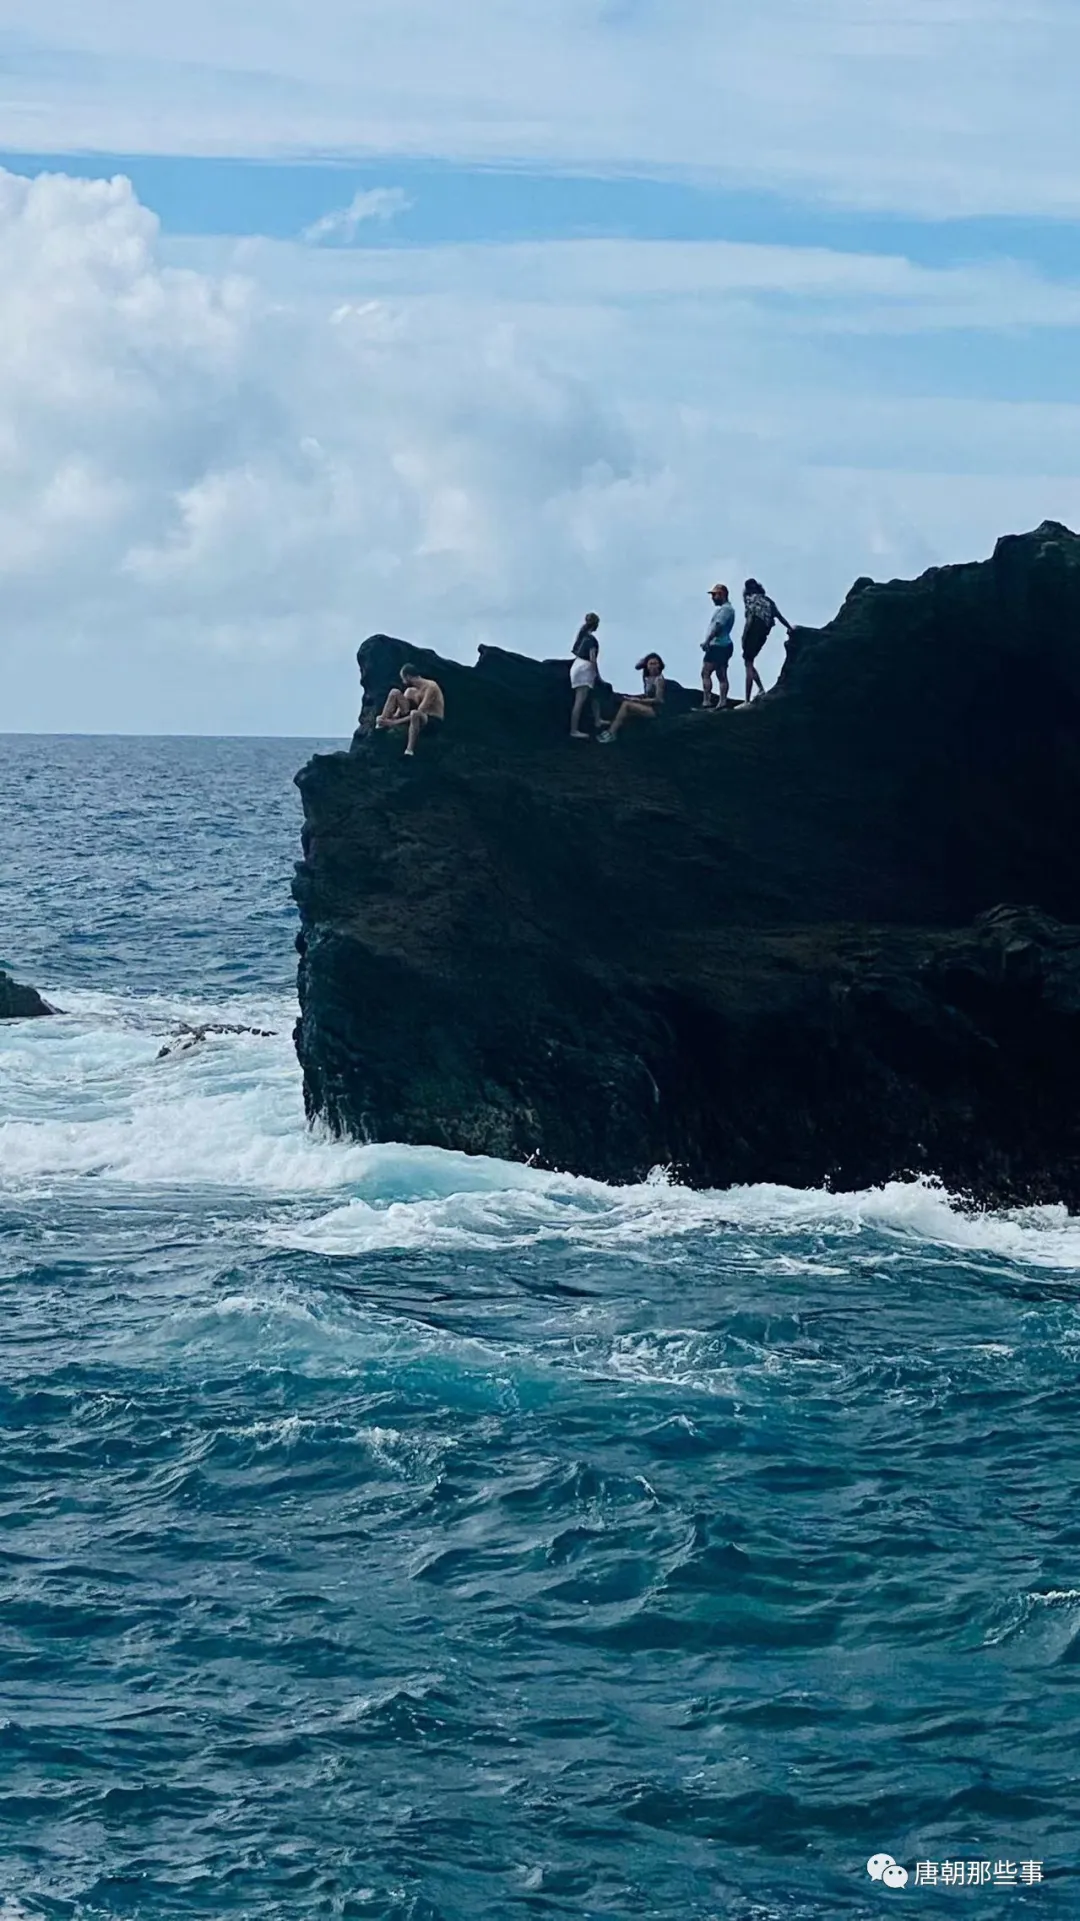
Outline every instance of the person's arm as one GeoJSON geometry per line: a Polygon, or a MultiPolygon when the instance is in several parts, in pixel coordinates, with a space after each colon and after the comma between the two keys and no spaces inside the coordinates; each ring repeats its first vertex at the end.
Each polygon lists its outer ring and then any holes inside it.
{"type": "Polygon", "coordinates": [[[792,624],[786,619],[774,601],[773,606],[776,617],[779,622],[785,629],[790,636],[794,630],[792,624]]]}
{"type": "Polygon", "coordinates": [[[665,691],[665,678],[662,673],[656,680],[653,695],[653,699],[658,705],[663,703],[665,691]]]}

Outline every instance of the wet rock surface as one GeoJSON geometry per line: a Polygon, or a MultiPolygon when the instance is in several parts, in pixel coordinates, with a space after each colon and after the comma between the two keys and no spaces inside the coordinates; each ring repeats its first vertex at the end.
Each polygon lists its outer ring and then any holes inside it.
{"type": "Polygon", "coordinates": [[[0,1020],[9,1020],[45,1017],[55,1014],[57,1010],[50,1006],[34,988],[17,982],[5,971],[0,968],[0,1020]]]}
{"type": "Polygon", "coordinates": [[[194,1025],[182,1021],[173,1028],[174,1038],[161,1046],[156,1057],[158,1061],[190,1052],[212,1037],[246,1035],[258,1038],[273,1038],[274,1030],[253,1027],[241,1024],[211,1022],[194,1025]]]}
{"type": "Polygon", "coordinates": [[[294,890],[302,918],[298,1044],[308,1109],[341,1135],[433,1144],[539,1162],[610,1180],[633,1180],[660,1164],[701,1185],[763,1180],[862,1186],[918,1170],[985,1200],[1080,1200],[1080,892],[1075,847],[1080,790],[1080,539],[1053,524],[1000,542],[992,560],[879,586],[860,581],[827,628],[796,630],[778,689],[747,710],[702,714],[697,692],[677,688],[663,721],[635,725],[610,749],[568,740],[568,661],[534,662],[490,648],[469,668],[380,635],[360,648],[365,709],[349,753],[316,757],[298,776],[306,820],[294,890]],[[373,717],[406,658],[438,677],[447,697],[446,725],[406,763],[400,734],[374,734],[373,717]]]}

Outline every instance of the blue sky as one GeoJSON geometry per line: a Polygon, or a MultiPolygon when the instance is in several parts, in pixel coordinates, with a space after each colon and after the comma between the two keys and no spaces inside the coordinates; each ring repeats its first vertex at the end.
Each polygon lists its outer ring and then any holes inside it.
{"type": "Polygon", "coordinates": [[[125,174],[168,232],[193,235],[263,235],[282,240],[296,239],[328,212],[347,206],[356,194],[396,186],[410,202],[386,228],[365,221],[350,244],[416,246],[601,237],[649,240],[732,240],[902,255],[927,266],[946,266],[987,259],[1022,260],[1052,277],[1075,278],[1080,248],[1076,219],[1030,215],[949,215],[940,219],[819,202],[679,178],[612,174],[600,176],[518,167],[470,167],[432,160],[317,161],[104,152],[0,152],[0,165],[24,174],[46,169],[100,179],[125,174]]]}
{"type": "Polygon", "coordinates": [[[157,17],[127,0],[9,0],[0,34],[0,581],[4,583],[7,727],[343,733],[355,714],[354,645],[368,630],[391,628],[469,659],[479,640],[557,654],[588,604],[601,608],[605,664],[620,679],[649,643],[693,677],[712,578],[760,573],[793,619],[828,619],[856,574],[890,575],[987,552],[997,534],[1046,517],[1079,520],[1080,142],[1072,99],[1080,10],[1059,0],[761,0],[751,16],[728,0],[476,0],[466,15],[425,0],[267,0],[257,19],[235,0],[191,0],[181,19],[157,17]]]}

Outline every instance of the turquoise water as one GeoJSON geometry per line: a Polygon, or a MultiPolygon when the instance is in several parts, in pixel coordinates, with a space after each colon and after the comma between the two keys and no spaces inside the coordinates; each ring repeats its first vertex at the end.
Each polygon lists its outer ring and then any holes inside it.
{"type": "Polygon", "coordinates": [[[804,1921],[890,1912],[1075,1916],[1080,1653],[1080,1524],[1076,1501],[1080,1227],[1062,1211],[968,1214],[925,1183],[848,1196],[765,1187],[696,1195],[656,1179],[629,1190],[421,1149],[330,1145],[305,1131],[291,1041],[294,920],[287,893],[300,816],[290,777],[310,749],[298,742],[8,740],[0,740],[4,828],[0,954],[67,1010],[61,1021],[0,1026],[0,1252],[5,1335],[0,1366],[0,1917],[343,1916],[441,1921],[553,1916],[804,1921]],[[1039,1863],[1038,1885],[914,1885],[917,1862],[1039,1863]],[[156,1059],[174,1021],[210,1018],[273,1028],[156,1059]],[[878,1850],[909,1867],[909,1886],[895,1893],[865,1871],[878,1850]]]}

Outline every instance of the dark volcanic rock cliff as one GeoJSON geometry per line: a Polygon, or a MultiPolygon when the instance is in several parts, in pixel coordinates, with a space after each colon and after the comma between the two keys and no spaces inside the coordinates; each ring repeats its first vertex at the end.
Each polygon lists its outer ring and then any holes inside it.
{"type": "Polygon", "coordinates": [[[305,810],[304,855],[294,887],[302,918],[298,1047],[308,1108],[338,1132],[511,1156],[623,1181],[665,1164],[699,1184],[757,1180],[860,1185],[921,1169],[988,1198],[1060,1198],[1080,1206],[1080,891],[1075,848],[1080,788],[1080,539],[1050,523],[1032,535],[1002,540],[990,562],[933,571],[914,583],[859,584],[828,628],[797,631],[778,690],[749,710],[706,716],[681,692],[661,725],[640,725],[608,750],[567,740],[568,666],[485,650],[470,669],[378,635],[360,649],[365,711],[350,753],[316,757],[298,777],[305,810]],[[372,713],[407,656],[435,668],[448,698],[444,736],[403,762],[401,736],[370,733],[372,713]]]}

